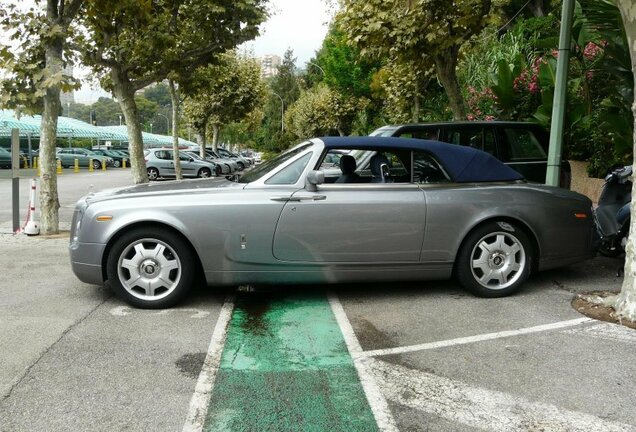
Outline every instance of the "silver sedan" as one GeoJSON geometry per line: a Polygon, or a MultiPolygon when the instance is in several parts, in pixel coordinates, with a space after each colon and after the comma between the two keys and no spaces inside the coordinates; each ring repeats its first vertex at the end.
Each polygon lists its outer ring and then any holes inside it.
{"type": "Polygon", "coordinates": [[[489,155],[475,149],[431,141],[397,138],[355,137],[311,139],[258,166],[234,181],[215,179],[145,184],[91,194],[78,201],[72,223],[70,245],[73,272],[84,282],[98,285],[108,280],[117,294],[135,307],[156,308],[172,306],[187,294],[197,273],[203,275],[209,285],[325,283],[446,279],[454,276],[460,284],[479,296],[498,297],[516,292],[532,272],[578,262],[594,256],[597,240],[590,199],[571,191],[526,182],[521,176],[489,155]]]}

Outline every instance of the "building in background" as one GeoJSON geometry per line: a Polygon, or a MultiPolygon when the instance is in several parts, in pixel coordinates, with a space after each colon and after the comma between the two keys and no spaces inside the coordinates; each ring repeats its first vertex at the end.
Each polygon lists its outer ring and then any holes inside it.
{"type": "MultiPolygon", "coordinates": [[[[69,92],[60,92],[60,99],[62,106],[65,110],[67,106],[75,103],[74,91],[72,90],[69,92]]],[[[72,76],[74,72],[72,64],[68,64],[63,70],[63,75],[72,76]]],[[[65,112],[66,116],[68,113],[65,112]]]]}
{"type": "Polygon", "coordinates": [[[278,68],[281,64],[281,57],[277,55],[273,54],[269,54],[261,57],[261,76],[263,79],[270,78],[274,76],[278,73],[278,68]]]}

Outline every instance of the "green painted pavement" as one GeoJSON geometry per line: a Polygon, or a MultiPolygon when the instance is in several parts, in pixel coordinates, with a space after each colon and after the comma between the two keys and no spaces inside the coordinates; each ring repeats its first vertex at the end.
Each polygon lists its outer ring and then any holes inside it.
{"type": "Polygon", "coordinates": [[[211,431],[378,431],[377,427],[341,333],[325,297],[293,295],[280,296],[246,293],[238,299],[229,325],[226,342],[203,430],[211,431]]]}

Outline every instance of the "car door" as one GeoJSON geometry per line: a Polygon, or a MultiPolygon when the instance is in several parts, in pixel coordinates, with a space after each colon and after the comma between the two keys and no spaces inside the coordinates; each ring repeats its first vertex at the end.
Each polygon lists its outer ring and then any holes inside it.
{"type": "Polygon", "coordinates": [[[364,263],[379,262],[415,262],[419,260],[423,240],[426,214],[425,196],[419,187],[412,183],[366,183],[346,184],[321,184],[316,193],[303,189],[292,194],[282,210],[276,229],[273,246],[273,254],[278,260],[287,261],[321,263],[335,262],[364,263]]]}
{"type": "MultiPolygon", "coordinates": [[[[182,171],[182,175],[191,177],[197,175],[198,165],[195,164],[194,160],[191,156],[184,154],[179,154],[180,162],[182,171]]],[[[173,167],[173,173],[174,171],[174,165],[173,167]]]]}

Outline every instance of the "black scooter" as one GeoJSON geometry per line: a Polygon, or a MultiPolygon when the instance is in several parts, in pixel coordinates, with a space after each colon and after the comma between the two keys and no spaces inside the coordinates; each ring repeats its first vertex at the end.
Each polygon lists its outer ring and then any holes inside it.
{"type": "Polygon", "coordinates": [[[617,257],[624,253],[630,226],[630,208],[632,185],[631,179],[632,171],[632,166],[627,166],[613,170],[605,178],[605,182],[599,199],[598,206],[594,212],[597,225],[601,239],[601,243],[599,251],[602,255],[610,257],[617,257]]]}

